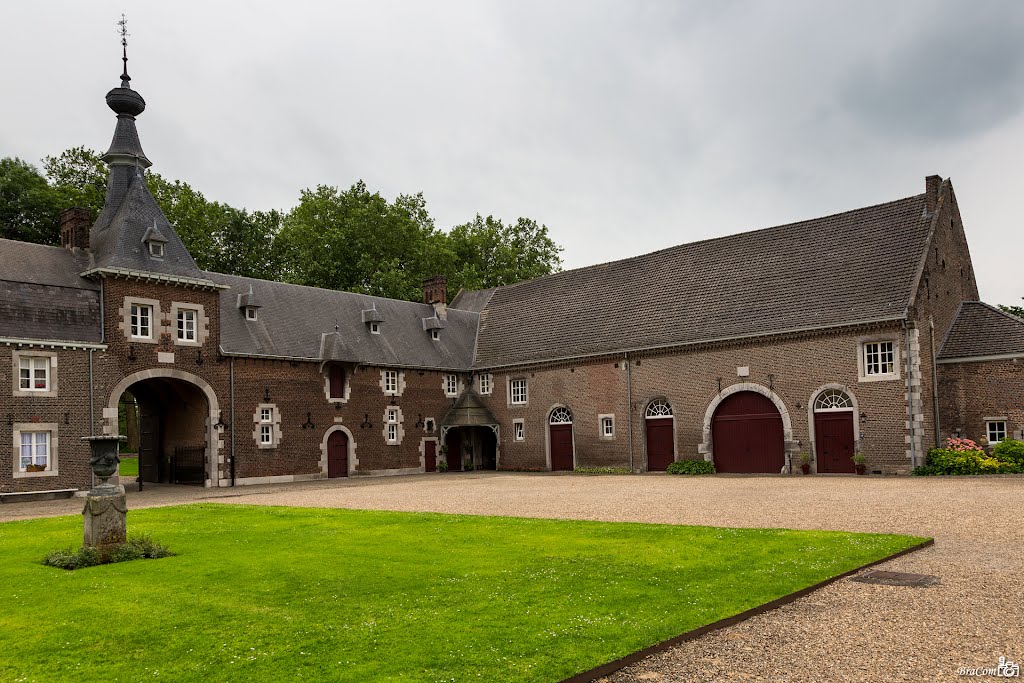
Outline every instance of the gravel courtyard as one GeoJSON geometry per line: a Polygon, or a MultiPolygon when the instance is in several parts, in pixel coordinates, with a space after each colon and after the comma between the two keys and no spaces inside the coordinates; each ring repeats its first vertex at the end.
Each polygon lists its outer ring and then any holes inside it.
{"type": "MultiPolygon", "coordinates": [[[[994,667],[1000,655],[1019,663],[1024,659],[1024,477],[982,478],[780,477],[698,477],[461,473],[207,490],[182,487],[154,487],[128,496],[130,509],[205,500],[229,503],[400,510],[747,527],[771,527],[905,533],[935,537],[935,546],[881,565],[880,569],[937,575],[942,582],[929,588],[889,587],[843,580],[785,607],[677,647],[603,679],[607,683],[698,681],[925,681],[966,680],[956,674],[960,667],[994,667]]],[[[0,520],[81,512],[81,499],[0,505],[0,520]]]]}

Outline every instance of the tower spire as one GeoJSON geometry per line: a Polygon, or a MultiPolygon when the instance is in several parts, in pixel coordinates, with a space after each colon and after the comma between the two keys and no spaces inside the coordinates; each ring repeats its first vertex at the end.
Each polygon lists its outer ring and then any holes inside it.
{"type": "Polygon", "coordinates": [[[130,35],[127,30],[127,23],[125,14],[123,12],[118,23],[123,51],[123,72],[121,76],[121,88],[130,88],[129,84],[131,79],[127,71],[127,55],[126,51],[127,43],[127,37],[130,35]]]}

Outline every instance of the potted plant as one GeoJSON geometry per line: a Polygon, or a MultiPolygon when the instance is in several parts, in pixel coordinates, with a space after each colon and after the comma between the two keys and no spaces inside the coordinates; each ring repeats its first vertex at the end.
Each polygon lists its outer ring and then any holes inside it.
{"type": "Polygon", "coordinates": [[[436,463],[436,467],[437,471],[442,473],[448,471],[448,464],[446,460],[442,460],[436,463]]]}
{"type": "Polygon", "coordinates": [[[811,466],[811,457],[809,453],[805,452],[800,455],[799,462],[800,467],[803,475],[809,475],[811,466]]]}
{"type": "Polygon", "coordinates": [[[862,475],[866,474],[866,458],[863,454],[859,452],[852,456],[851,460],[854,462],[855,470],[858,475],[862,475]]]}

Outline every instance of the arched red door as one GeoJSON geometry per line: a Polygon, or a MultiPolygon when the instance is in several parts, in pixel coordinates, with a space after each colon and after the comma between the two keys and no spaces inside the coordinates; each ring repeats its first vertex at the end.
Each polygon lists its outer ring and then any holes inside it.
{"type": "Polygon", "coordinates": [[[838,389],[832,389],[822,392],[816,399],[814,405],[814,434],[817,468],[818,473],[855,473],[855,466],[851,458],[854,454],[855,442],[854,433],[855,429],[853,403],[848,394],[838,389]]]}
{"type": "Polygon", "coordinates": [[[740,392],[727,397],[718,407],[712,420],[712,444],[715,467],[718,472],[733,473],[780,473],[785,465],[784,429],[781,415],[773,402],[763,395],[753,392],[740,392]]]}
{"type": "Polygon", "coordinates": [[[327,444],[328,466],[328,478],[347,477],[348,473],[348,437],[346,433],[340,430],[332,432],[329,436],[327,444]]]}
{"type": "Polygon", "coordinates": [[[670,404],[665,399],[656,399],[649,404],[645,412],[645,421],[647,460],[647,471],[665,471],[675,458],[674,435],[674,420],[670,404]]]}
{"type": "Polygon", "coordinates": [[[573,425],[571,412],[567,408],[559,407],[553,410],[549,416],[551,471],[570,471],[574,469],[573,425]]]}

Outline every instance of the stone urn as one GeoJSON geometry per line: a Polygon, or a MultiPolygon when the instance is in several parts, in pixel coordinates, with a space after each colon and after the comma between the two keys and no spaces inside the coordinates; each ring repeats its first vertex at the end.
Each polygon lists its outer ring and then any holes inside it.
{"type": "Polygon", "coordinates": [[[87,493],[85,506],[83,510],[84,545],[96,547],[106,547],[122,544],[126,541],[126,498],[123,486],[110,484],[107,480],[116,474],[120,460],[119,455],[119,444],[127,440],[125,436],[117,435],[82,437],[90,445],[91,453],[89,464],[100,483],[87,493]]]}

